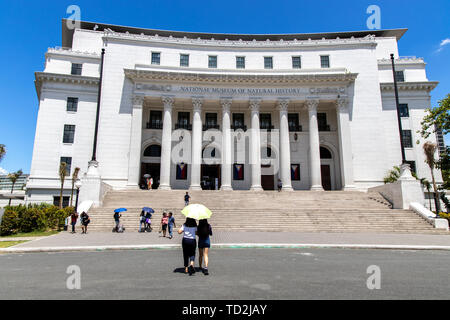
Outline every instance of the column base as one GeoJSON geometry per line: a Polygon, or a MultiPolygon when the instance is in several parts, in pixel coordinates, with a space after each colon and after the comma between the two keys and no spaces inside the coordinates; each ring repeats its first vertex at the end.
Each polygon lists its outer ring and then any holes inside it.
{"type": "Polygon", "coordinates": [[[127,190],[138,190],[139,188],[140,187],[136,184],[130,183],[131,184],[127,184],[126,187],[127,190]]]}
{"type": "Polygon", "coordinates": [[[201,186],[199,185],[191,185],[189,188],[189,190],[202,190],[201,186]]]}
{"type": "Polygon", "coordinates": [[[342,191],[355,191],[357,190],[356,186],[352,185],[349,185],[345,186],[343,189],[342,187],[342,191]]]}
{"type": "Polygon", "coordinates": [[[251,186],[250,191],[263,191],[263,189],[261,185],[257,185],[255,186],[251,186]]]}
{"type": "Polygon", "coordinates": [[[220,190],[225,191],[231,191],[234,189],[230,186],[226,185],[222,185],[220,189],[220,190]]]}
{"type": "Polygon", "coordinates": [[[323,187],[320,185],[313,185],[315,186],[311,186],[310,191],[324,191],[323,187]]]}
{"type": "Polygon", "coordinates": [[[282,191],[288,191],[289,192],[294,191],[292,187],[293,186],[285,186],[287,187],[283,186],[282,187],[282,191]]]}
{"type": "Polygon", "coordinates": [[[158,188],[158,190],[171,190],[171,186],[169,185],[160,185],[158,188]]]}

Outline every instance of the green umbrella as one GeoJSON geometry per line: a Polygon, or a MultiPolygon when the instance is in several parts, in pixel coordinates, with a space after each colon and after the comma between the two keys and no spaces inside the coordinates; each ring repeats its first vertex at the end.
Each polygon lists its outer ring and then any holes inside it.
{"type": "Polygon", "coordinates": [[[212,213],[208,208],[203,205],[199,204],[191,204],[187,206],[181,211],[182,214],[188,218],[192,218],[198,220],[211,218],[212,213]]]}

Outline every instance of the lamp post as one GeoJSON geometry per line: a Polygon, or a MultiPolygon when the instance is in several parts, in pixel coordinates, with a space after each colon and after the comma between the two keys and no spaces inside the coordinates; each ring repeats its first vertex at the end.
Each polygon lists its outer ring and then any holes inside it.
{"type": "Polygon", "coordinates": [[[79,191],[82,185],[82,184],[81,180],[77,180],[76,184],[75,182],[76,192],[76,198],[75,211],[77,214],[78,205],[79,195],[79,191]]]}

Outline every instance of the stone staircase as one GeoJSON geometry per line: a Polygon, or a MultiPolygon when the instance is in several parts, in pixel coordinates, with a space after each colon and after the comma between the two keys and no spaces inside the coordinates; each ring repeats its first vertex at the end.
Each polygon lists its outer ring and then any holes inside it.
{"type": "MultiPolygon", "coordinates": [[[[334,192],[312,192],[306,191],[284,192],[222,191],[189,191],[191,198],[191,203],[201,203],[211,209],[213,215],[210,221],[215,230],[243,231],[302,232],[355,232],[448,234],[448,232],[437,230],[413,212],[408,210],[393,210],[388,202],[378,193],[349,192],[338,191],[334,192]]],[[[127,190],[108,192],[101,207],[90,210],[91,221],[89,231],[111,231],[114,225],[113,214],[114,208],[124,207],[129,210],[122,214],[121,222],[125,225],[126,232],[136,232],[139,225],[139,215],[142,207],[146,206],[151,207],[156,211],[152,218],[154,231],[158,230],[163,210],[172,211],[176,220],[177,226],[182,224],[185,219],[180,212],[184,206],[184,195],[186,191],[180,190],[165,191],[161,190],[127,190]]]]}

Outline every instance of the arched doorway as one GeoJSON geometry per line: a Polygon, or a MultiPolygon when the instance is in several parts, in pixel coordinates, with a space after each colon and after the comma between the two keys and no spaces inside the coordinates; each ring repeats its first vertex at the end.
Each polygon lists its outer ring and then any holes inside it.
{"type": "Polygon", "coordinates": [[[202,190],[219,190],[221,186],[221,155],[219,149],[212,145],[207,145],[209,146],[204,147],[202,153],[202,159],[203,159],[201,167],[201,184],[202,190]]]}
{"type": "Polygon", "coordinates": [[[141,166],[141,182],[140,184],[142,189],[147,189],[147,183],[146,179],[150,176],[153,180],[152,189],[156,189],[159,187],[160,173],[160,168],[161,146],[158,144],[151,144],[144,149],[141,166]]]}
{"type": "Polygon", "coordinates": [[[322,185],[323,189],[327,191],[331,191],[333,188],[334,182],[333,184],[332,178],[334,175],[334,171],[333,156],[331,152],[328,148],[322,146],[320,147],[321,169],[321,173],[322,185]]]}

